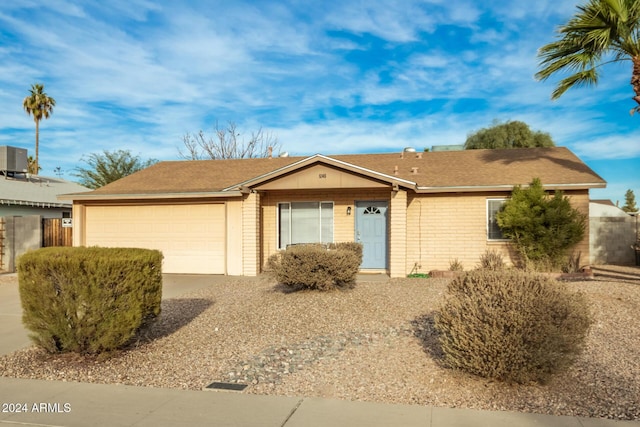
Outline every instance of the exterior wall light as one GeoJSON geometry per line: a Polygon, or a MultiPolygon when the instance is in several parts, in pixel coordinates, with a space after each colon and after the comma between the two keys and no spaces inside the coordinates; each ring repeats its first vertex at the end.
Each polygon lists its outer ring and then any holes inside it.
{"type": "Polygon", "coordinates": [[[346,212],[346,213],[348,216],[351,215],[352,208],[350,207],[352,206],[348,206],[346,212]]]}

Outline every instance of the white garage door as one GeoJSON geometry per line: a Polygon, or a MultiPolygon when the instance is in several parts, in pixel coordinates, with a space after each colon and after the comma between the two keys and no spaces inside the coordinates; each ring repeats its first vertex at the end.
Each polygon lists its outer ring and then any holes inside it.
{"type": "Polygon", "coordinates": [[[191,205],[110,206],[87,206],[86,211],[85,234],[87,246],[120,247],[136,247],[162,250],[164,256],[163,273],[225,274],[225,204],[197,204],[191,205]]]}

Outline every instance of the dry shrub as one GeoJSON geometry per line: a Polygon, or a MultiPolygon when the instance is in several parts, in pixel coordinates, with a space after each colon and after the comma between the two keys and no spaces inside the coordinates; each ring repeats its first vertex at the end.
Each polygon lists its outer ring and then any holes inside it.
{"type": "Polygon", "coordinates": [[[500,270],[505,268],[505,265],[502,254],[494,250],[487,250],[480,258],[480,263],[479,268],[483,269],[492,270],[500,270]]]}
{"type": "Polygon", "coordinates": [[[361,264],[363,253],[363,247],[361,243],[353,242],[338,242],[329,244],[328,249],[344,250],[348,250],[354,252],[359,259],[361,264]]]}
{"type": "Polygon", "coordinates": [[[553,374],[566,370],[575,360],[583,349],[588,331],[592,322],[586,297],[580,293],[571,293],[564,284],[542,276],[515,270],[475,270],[453,280],[448,286],[444,302],[435,320],[435,325],[440,334],[439,340],[444,354],[444,364],[452,368],[460,369],[480,376],[509,382],[524,383],[535,381],[543,383],[553,374]]]}
{"type": "Polygon", "coordinates": [[[267,266],[280,284],[296,289],[301,288],[323,290],[354,286],[356,278],[362,259],[362,249],[360,244],[355,243],[350,245],[344,244],[334,244],[335,249],[327,249],[321,245],[297,245],[273,255],[269,258],[267,266]]]}
{"type": "Polygon", "coordinates": [[[464,271],[464,267],[462,263],[463,262],[460,262],[458,258],[449,261],[449,271],[461,272],[464,271]]]}

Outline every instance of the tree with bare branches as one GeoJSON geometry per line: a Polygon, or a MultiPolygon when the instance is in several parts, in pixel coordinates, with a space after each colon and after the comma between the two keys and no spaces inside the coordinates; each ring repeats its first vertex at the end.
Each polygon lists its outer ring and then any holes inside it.
{"type": "Polygon", "coordinates": [[[228,122],[227,127],[221,127],[216,123],[214,135],[210,136],[201,130],[197,133],[183,135],[183,141],[184,149],[178,148],[178,152],[181,157],[188,160],[217,159],[232,159],[269,157],[280,150],[281,145],[273,134],[266,132],[261,128],[253,132],[247,140],[242,135],[234,122],[228,122]]]}

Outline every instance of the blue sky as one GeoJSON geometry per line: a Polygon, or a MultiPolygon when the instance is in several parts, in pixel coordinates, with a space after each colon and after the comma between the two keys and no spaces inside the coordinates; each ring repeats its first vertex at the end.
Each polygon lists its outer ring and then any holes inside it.
{"type": "Polygon", "coordinates": [[[604,66],[598,87],[571,89],[557,102],[549,99],[556,80],[536,82],[537,48],[554,40],[556,27],[566,22],[577,9],[574,0],[539,0],[534,2],[445,0],[307,1],[183,1],[113,0],[107,1],[24,0],[0,3],[0,143],[34,150],[34,122],[21,108],[31,83],[44,83],[46,92],[58,101],[52,117],[41,123],[40,153],[41,175],[55,176],[54,168],[60,167],[68,180],[84,154],[125,148],[144,159],[176,160],[185,133],[212,132],[216,123],[235,122],[245,135],[261,127],[276,136],[286,151],[293,155],[330,154],[397,151],[408,145],[418,149],[445,144],[462,144],[468,135],[497,121],[522,120],[536,130],[549,132],[557,145],[569,147],[609,183],[607,190],[592,190],[592,198],[608,198],[623,203],[625,190],[632,188],[640,202],[640,115],[632,116],[631,62],[604,66]]]}

